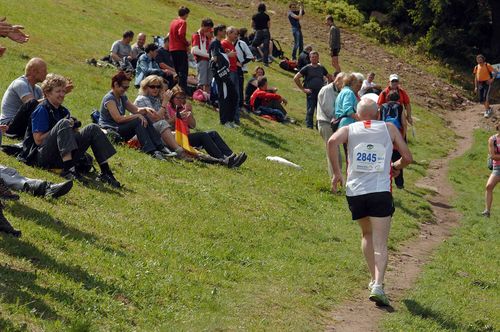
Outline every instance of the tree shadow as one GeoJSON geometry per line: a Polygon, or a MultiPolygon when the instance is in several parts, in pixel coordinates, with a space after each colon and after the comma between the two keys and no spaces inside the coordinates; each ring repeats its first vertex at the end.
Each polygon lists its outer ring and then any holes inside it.
{"type": "Polygon", "coordinates": [[[415,210],[410,209],[403,205],[400,200],[396,200],[395,198],[394,203],[394,207],[399,209],[413,218],[417,219],[420,218],[421,215],[415,210]]]}
{"type": "MultiPolygon", "coordinates": [[[[438,324],[444,329],[451,331],[463,330],[463,326],[460,325],[453,321],[449,318],[444,316],[441,314],[431,309],[427,308],[423,306],[419,303],[413,300],[407,299],[403,301],[405,305],[411,314],[415,316],[418,316],[424,319],[428,319],[432,320],[438,324]]],[[[478,331],[475,329],[466,329],[466,331],[478,331]]]]}
{"type": "Polygon", "coordinates": [[[98,237],[90,233],[85,232],[66,224],[60,220],[56,219],[46,212],[37,210],[18,201],[16,201],[9,209],[9,211],[13,216],[30,220],[39,225],[52,230],[60,234],[62,237],[78,241],[82,241],[86,243],[90,243],[94,245],[98,248],[104,251],[121,257],[125,256],[125,253],[102,243],[98,237]]]}
{"type": "Polygon", "coordinates": [[[287,141],[269,132],[261,131],[256,129],[248,128],[244,127],[242,131],[241,131],[243,135],[259,141],[271,147],[282,150],[288,152],[292,152],[287,148],[282,146],[287,143],[287,141]]]}

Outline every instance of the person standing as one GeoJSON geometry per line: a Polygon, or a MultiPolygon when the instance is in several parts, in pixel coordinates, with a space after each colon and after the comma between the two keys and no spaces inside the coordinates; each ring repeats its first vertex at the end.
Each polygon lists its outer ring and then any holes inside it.
{"type": "Polygon", "coordinates": [[[484,114],[484,118],[488,118],[494,113],[489,103],[489,96],[492,84],[496,76],[497,72],[490,64],[486,62],[486,58],[480,54],[476,58],[477,64],[474,68],[473,72],[474,76],[474,92],[478,94],[479,98],[479,102],[483,104],[485,109],[484,114]]]}
{"type": "Polygon", "coordinates": [[[496,127],[497,133],[489,138],[488,143],[488,147],[489,155],[492,160],[492,165],[493,167],[492,172],[488,180],[486,185],[485,200],[485,209],[482,213],[482,215],[489,218],[491,213],[491,208],[493,200],[493,191],[497,183],[500,182],[500,150],[499,146],[500,134],[500,124],[497,124],[496,127]]]}
{"type": "Polygon", "coordinates": [[[247,64],[250,62],[255,60],[255,58],[246,41],[245,42],[245,37],[247,30],[246,28],[240,28],[239,31],[239,35],[238,39],[235,44],[238,61],[241,65],[237,67],[238,71],[239,84],[238,88],[239,104],[238,104],[240,111],[244,104],[244,73],[248,72],[247,64]]]}
{"type": "Polygon", "coordinates": [[[231,81],[235,87],[236,95],[236,103],[234,113],[234,117],[231,121],[233,122],[235,126],[240,126],[240,112],[239,103],[241,98],[239,89],[240,83],[240,78],[238,72],[238,68],[241,68],[241,64],[238,59],[235,44],[238,38],[239,33],[237,27],[231,26],[227,28],[226,38],[221,41],[221,44],[229,60],[229,74],[231,81]]]}
{"type": "MultiPolygon", "coordinates": [[[[325,143],[326,144],[333,133],[331,123],[335,118],[335,107],[336,99],[343,86],[343,78],[345,73],[341,72],[335,77],[333,82],[326,85],[321,89],[318,95],[317,110],[317,118],[318,130],[325,143]]],[[[328,166],[328,170],[330,178],[333,176],[333,170],[328,158],[328,151],[326,148],[326,154],[328,166]]]]}
{"type": "Polygon", "coordinates": [[[209,66],[209,46],[212,38],[210,36],[213,29],[214,23],[210,18],[206,18],[202,20],[200,29],[196,33],[192,35],[192,45],[191,52],[195,59],[197,64],[198,84],[205,92],[210,93],[210,84],[212,79],[212,75],[209,66]]]}
{"type": "Polygon", "coordinates": [[[352,219],[360,225],[362,233],[362,250],[371,275],[369,299],[380,306],[389,306],[390,302],[384,291],[384,278],[388,261],[388,255],[387,244],[394,207],[391,189],[391,174],[395,174],[412,162],[412,156],[410,151],[396,127],[389,123],[377,120],[377,105],[373,100],[363,99],[358,104],[358,113],[360,121],[339,129],[328,141],[329,158],[333,168],[332,191],[337,192],[338,186],[344,184],[338,157],[339,144],[347,144],[349,160],[347,174],[346,191],[347,201],[352,215],[352,219]],[[395,145],[402,157],[398,161],[391,163],[390,156],[395,145]]]}
{"type": "Polygon", "coordinates": [[[306,124],[307,128],[313,129],[313,119],[317,104],[317,98],[320,90],[328,79],[328,73],[325,67],[322,66],[319,62],[319,53],[316,51],[310,51],[310,57],[311,63],[302,68],[295,76],[294,80],[296,84],[306,95],[307,106],[306,117],[306,124]],[[302,85],[301,78],[304,77],[304,82],[302,85]]]}
{"type": "Polygon", "coordinates": [[[297,60],[297,54],[301,53],[303,49],[303,34],[302,34],[300,21],[303,17],[305,13],[302,2],[298,4],[295,2],[291,2],[289,6],[288,19],[291,25],[293,38],[294,42],[292,52],[292,60],[297,60]]]}
{"type": "Polygon", "coordinates": [[[255,31],[255,35],[251,45],[254,50],[254,54],[258,54],[257,46],[258,47],[262,44],[262,50],[263,54],[262,59],[264,66],[269,66],[269,53],[270,31],[271,22],[269,16],[266,12],[266,6],[263,2],[258,5],[258,13],[252,16],[252,26],[255,31]]]}
{"type": "Polygon", "coordinates": [[[406,112],[406,116],[407,122],[411,125],[413,125],[412,112],[411,108],[410,99],[406,91],[399,86],[400,81],[398,74],[391,74],[389,78],[389,84],[380,94],[377,103],[380,106],[388,102],[388,96],[389,92],[394,90],[397,91],[400,97],[398,101],[404,108],[406,112]]]}
{"type": "Polygon", "coordinates": [[[187,79],[189,67],[188,60],[189,43],[186,38],[187,25],[187,21],[190,11],[187,7],[181,6],[178,11],[178,18],[174,19],[170,24],[169,41],[169,49],[174,65],[175,70],[178,76],[178,85],[185,91],[187,91],[187,79]]]}
{"type": "Polygon", "coordinates": [[[222,45],[222,42],[226,34],[226,25],[217,25],[214,29],[215,38],[210,45],[209,49],[211,58],[210,63],[210,67],[216,83],[219,108],[220,123],[229,128],[235,128],[233,121],[235,116],[234,113],[237,106],[236,92],[236,88],[230,78],[229,68],[230,64],[229,59],[222,45]]]}
{"type": "Polygon", "coordinates": [[[332,61],[332,65],[335,69],[336,72],[340,72],[341,70],[339,63],[339,59],[338,59],[341,48],[341,44],[340,29],[335,25],[332,14],[326,17],[326,25],[329,26],[329,41],[330,53],[332,61]]]}

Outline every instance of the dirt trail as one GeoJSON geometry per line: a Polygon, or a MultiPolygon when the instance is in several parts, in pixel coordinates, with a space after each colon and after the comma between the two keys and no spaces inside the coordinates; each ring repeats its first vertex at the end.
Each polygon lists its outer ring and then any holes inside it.
{"type": "MultiPolygon", "coordinates": [[[[404,295],[414,284],[424,264],[429,260],[434,249],[448,237],[453,227],[457,227],[460,216],[449,203],[454,194],[451,184],[446,180],[450,161],[460,156],[470,148],[473,142],[473,130],[479,127],[490,126],[498,120],[494,118],[486,121],[482,116],[481,109],[466,98],[470,94],[460,87],[451,85],[387,52],[376,44],[368,41],[345,29],[341,29],[343,45],[340,57],[340,65],[350,67],[362,72],[374,71],[378,75],[375,81],[385,86],[390,73],[398,73],[403,86],[408,92],[413,104],[417,104],[443,117],[449,126],[457,135],[456,149],[444,158],[430,163],[427,176],[416,184],[435,192],[426,198],[432,206],[435,222],[422,224],[419,236],[402,245],[397,253],[390,253],[389,271],[386,276],[386,290],[396,310],[401,306],[400,301],[404,295]]],[[[327,331],[377,331],[379,323],[387,311],[378,308],[367,299],[368,290],[364,289],[353,295],[352,301],[345,302],[332,310],[331,322],[327,327],[327,331]]],[[[312,44],[320,53],[322,62],[330,68],[327,46],[328,34],[327,29],[323,24],[323,18],[307,9],[305,19],[301,22],[305,44],[312,44]]],[[[248,25],[252,14],[255,13],[258,1],[240,2],[233,0],[205,0],[206,4],[217,7],[217,12],[248,25]],[[242,17],[249,18],[242,21],[242,17]]],[[[267,1],[268,10],[271,9],[271,36],[291,46],[291,33],[286,15],[287,6],[267,1]]],[[[290,49],[284,48],[285,55],[290,55],[290,49]]],[[[495,105],[496,114],[500,114],[500,107],[495,105]]]]}

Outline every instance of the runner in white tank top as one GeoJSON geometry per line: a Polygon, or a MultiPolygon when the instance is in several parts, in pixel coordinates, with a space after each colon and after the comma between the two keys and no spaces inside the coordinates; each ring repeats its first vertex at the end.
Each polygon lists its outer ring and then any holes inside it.
{"type": "Polygon", "coordinates": [[[349,164],[347,172],[346,196],[357,196],[377,192],[391,192],[391,179],[390,175],[393,144],[385,122],[379,121],[368,120],[354,123],[348,126],[348,156],[349,164]]]}
{"type": "Polygon", "coordinates": [[[369,299],[373,301],[378,305],[389,306],[390,303],[383,290],[383,282],[388,261],[387,244],[391,221],[394,208],[391,190],[391,173],[397,175],[400,170],[412,162],[412,156],[406,144],[398,130],[393,124],[377,121],[377,103],[368,99],[363,99],[358,103],[357,112],[360,121],[340,129],[329,138],[328,145],[329,158],[333,168],[332,191],[337,192],[337,185],[344,183],[338,158],[338,146],[347,142],[348,156],[348,172],[346,193],[353,220],[357,221],[362,231],[362,248],[372,278],[369,284],[370,294],[369,299]],[[403,157],[391,165],[391,158],[393,150],[393,143],[403,157]]]}

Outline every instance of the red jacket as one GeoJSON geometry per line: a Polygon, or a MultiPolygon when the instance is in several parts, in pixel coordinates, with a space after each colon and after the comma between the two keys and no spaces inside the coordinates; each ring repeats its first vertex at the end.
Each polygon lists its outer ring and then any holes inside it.
{"type": "MultiPolygon", "coordinates": [[[[227,54],[229,49],[230,52],[236,52],[235,46],[229,41],[225,39],[221,41],[222,48],[223,47],[225,50],[227,54]]],[[[238,62],[237,56],[231,57],[228,56],[229,60],[229,70],[232,72],[237,72],[237,60],[238,62]]]]}
{"type": "Polygon", "coordinates": [[[181,18],[177,18],[172,21],[170,25],[169,38],[169,52],[176,51],[187,51],[190,44],[189,43],[186,38],[187,22],[181,18]]]}
{"type": "Polygon", "coordinates": [[[268,92],[259,88],[258,89],[254,91],[254,92],[250,98],[250,105],[254,110],[255,111],[260,106],[267,106],[270,101],[273,100],[281,100],[282,98],[279,94],[268,92]]]}

